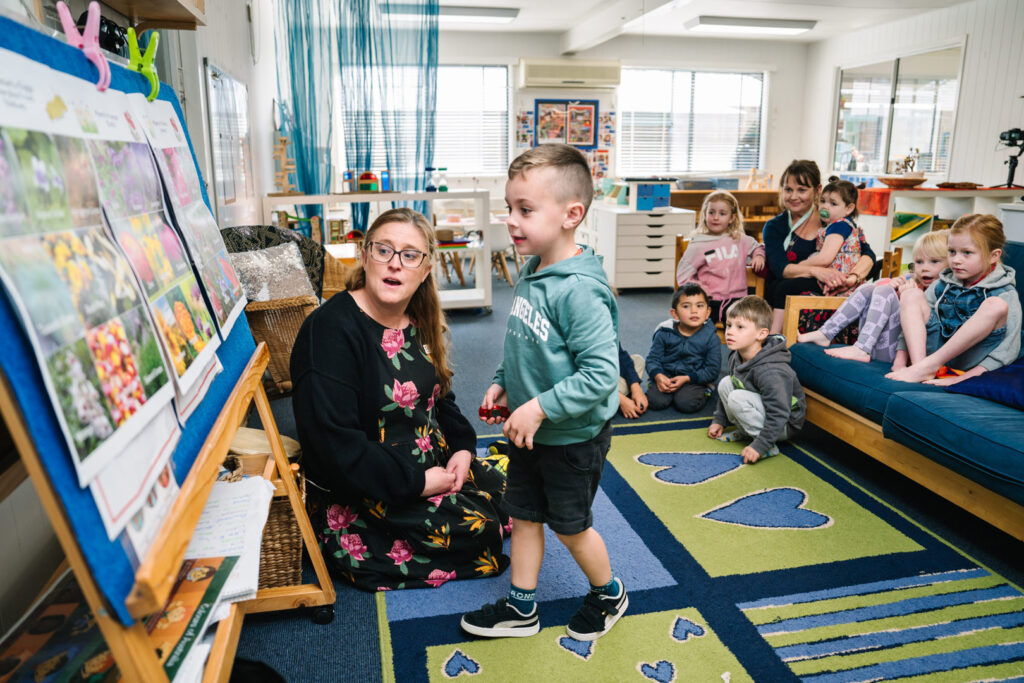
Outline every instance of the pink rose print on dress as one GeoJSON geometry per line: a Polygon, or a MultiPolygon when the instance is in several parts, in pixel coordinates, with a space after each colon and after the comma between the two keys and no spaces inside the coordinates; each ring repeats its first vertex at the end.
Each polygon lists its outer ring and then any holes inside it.
{"type": "Polygon", "coordinates": [[[435,508],[440,504],[444,497],[444,495],[437,495],[431,497],[427,499],[431,506],[435,508]]]}
{"type": "Polygon", "coordinates": [[[436,588],[450,580],[456,579],[456,571],[446,572],[439,569],[433,569],[425,580],[423,581],[431,586],[436,588]]]}
{"type": "Polygon", "coordinates": [[[412,417],[412,411],[419,397],[418,391],[415,384],[411,381],[400,383],[395,379],[392,387],[385,386],[385,393],[393,402],[383,407],[382,411],[386,412],[398,408],[402,408],[407,417],[412,417]]]}
{"type": "Polygon", "coordinates": [[[428,411],[432,410],[439,395],[440,389],[439,384],[435,384],[431,395],[427,403],[427,409],[428,411]]]}
{"type": "Polygon", "coordinates": [[[363,543],[359,534],[343,534],[338,537],[339,545],[350,557],[354,565],[357,562],[363,561],[367,554],[367,548],[363,543]]]}
{"type": "Polygon", "coordinates": [[[352,512],[348,506],[343,507],[334,503],[327,511],[327,521],[328,525],[331,529],[336,531],[345,529],[358,520],[358,515],[352,512]]]}
{"type": "Polygon", "coordinates": [[[420,438],[414,439],[419,449],[424,452],[430,451],[432,447],[431,441],[429,435],[420,438]]]}
{"type": "Polygon", "coordinates": [[[411,547],[406,540],[396,540],[387,556],[393,559],[396,565],[400,565],[412,559],[412,552],[411,547]]]}
{"type": "Polygon", "coordinates": [[[394,560],[394,564],[399,567],[402,574],[408,574],[407,562],[411,560],[420,563],[425,563],[429,561],[428,558],[414,555],[410,544],[404,540],[396,540],[393,544],[391,551],[386,554],[390,559],[394,560]]]}
{"type": "Polygon", "coordinates": [[[393,358],[396,354],[400,352],[405,342],[404,334],[402,330],[398,329],[386,329],[383,334],[381,345],[384,351],[386,352],[389,359],[393,358]]]}
{"type": "Polygon", "coordinates": [[[403,330],[390,328],[385,330],[382,337],[381,346],[396,369],[401,369],[399,357],[411,361],[412,357],[406,350],[410,344],[405,339],[403,330]]]}

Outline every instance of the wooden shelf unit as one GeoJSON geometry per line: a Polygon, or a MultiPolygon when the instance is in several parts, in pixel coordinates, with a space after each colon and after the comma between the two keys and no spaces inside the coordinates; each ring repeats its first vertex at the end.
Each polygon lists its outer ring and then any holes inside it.
{"type": "MultiPolygon", "coordinates": [[[[782,211],[778,205],[778,190],[728,190],[738,201],[744,220],[744,228],[747,233],[761,241],[761,232],[765,223],[782,211]]],[[[672,190],[670,200],[671,206],[691,210],[699,215],[704,199],[715,190],[672,190]]]]}

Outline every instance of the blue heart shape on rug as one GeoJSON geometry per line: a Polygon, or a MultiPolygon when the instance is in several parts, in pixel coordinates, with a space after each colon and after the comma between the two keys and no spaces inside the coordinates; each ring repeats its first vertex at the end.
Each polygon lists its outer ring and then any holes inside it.
{"type": "Polygon", "coordinates": [[[640,672],[647,678],[662,683],[669,683],[675,679],[675,669],[671,662],[664,660],[660,660],[653,666],[647,663],[642,663],[639,668],[640,672]]]}
{"type": "Polygon", "coordinates": [[[831,525],[832,520],[829,516],[801,507],[808,497],[805,492],[796,488],[782,487],[750,494],[705,513],[701,517],[722,522],[757,528],[775,528],[808,529],[819,528],[831,525]]]}
{"type": "Polygon", "coordinates": [[[673,625],[671,636],[674,640],[681,642],[687,640],[690,636],[699,637],[705,635],[705,629],[691,621],[678,616],[673,625]]]}
{"type": "Polygon", "coordinates": [[[665,468],[654,473],[655,478],[666,483],[681,485],[693,485],[706,482],[740,467],[744,462],[739,454],[706,452],[700,453],[666,452],[656,452],[640,455],[637,459],[640,463],[648,466],[665,468]]]}
{"type": "Polygon", "coordinates": [[[459,650],[455,650],[445,663],[444,668],[444,673],[447,677],[452,678],[459,676],[464,672],[470,675],[474,675],[480,672],[481,668],[478,663],[465,655],[459,650]]]}
{"type": "Polygon", "coordinates": [[[568,636],[563,636],[558,639],[558,644],[564,649],[585,660],[589,659],[593,651],[593,641],[580,641],[568,636]]]}

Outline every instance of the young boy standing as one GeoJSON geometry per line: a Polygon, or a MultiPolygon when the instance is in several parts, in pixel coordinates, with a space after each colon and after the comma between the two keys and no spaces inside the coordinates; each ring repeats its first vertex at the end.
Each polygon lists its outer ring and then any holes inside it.
{"type": "Polygon", "coordinates": [[[504,359],[482,401],[481,411],[490,425],[503,420],[492,413],[497,405],[511,410],[503,429],[511,444],[504,506],[514,520],[511,535],[511,585],[507,597],[463,616],[460,626],[469,633],[485,637],[531,636],[541,629],[535,596],[545,543],[544,524],[548,525],[570,552],[590,582],[590,591],[566,628],[569,636],[579,640],[594,640],[608,631],[629,605],[622,582],[613,575],[604,542],[592,525],[591,506],[598,487],[611,436],[610,420],[618,406],[616,385],[618,380],[617,307],[601,264],[590,248],[577,247],[574,235],[592,200],[592,180],[586,159],[578,150],[565,145],[545,143],[522,154],[510,164],[505,194],[509,210],[507,225],[513,243],[522,255],[531,255],[516,285],[504,343],[504,359]]]}
{"type": "Polygon", "coordinates": [[[708,385],[717,379],[721,368],[721,344],[713,323],[709,321],[711,311],[709,297],[699,284],[690,282],[681,286],[674,292],[671,303],[671,315],[675,324],[670,326],[666,323],[655,330],[646,364],[651,383],[646,394],[651,409],[660,410],[672,405],[683,414],[697,412],[705,406],[710,392],[708,385]]]}
{"type": "Polygon", "coordinates": [[[790,354],[782,336],[768,336],[772,320],[772,309],[765,300],[755,296],[748,296],[729,306],[725,331],[727,346],[730,350],[729,373],[718,383],[718,402],[708,433],[709,437],[729,441],[752,439],[752,443],[742,450],[744,463],[753,463],[764,457],[778,454],[777,442],[789,438],[803,425],[806,411],[806,398],[796,375],[790,366],[790,354]],[[729,423],[737,424],[738,430],[723,434],[723,426],[729,423]]]}

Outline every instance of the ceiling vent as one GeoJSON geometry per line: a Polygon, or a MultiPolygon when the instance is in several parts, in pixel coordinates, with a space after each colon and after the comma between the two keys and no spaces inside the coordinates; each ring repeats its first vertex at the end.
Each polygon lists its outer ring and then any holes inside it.
{"type": "Polygon", "coordinates": [[[614,88],[620,84],[621,65],[619,61],[587,61],[565,60],[519,59],[519,86],[525,88],[531,87],[584,88],[614,88]]]}

